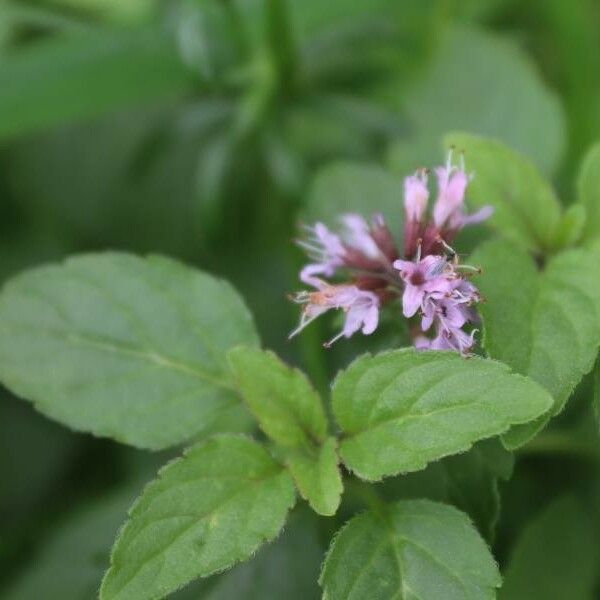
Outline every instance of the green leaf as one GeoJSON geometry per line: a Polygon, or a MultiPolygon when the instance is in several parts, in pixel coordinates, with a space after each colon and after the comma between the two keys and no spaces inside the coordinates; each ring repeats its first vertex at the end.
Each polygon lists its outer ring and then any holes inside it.
{"type": "Polygon", "coordinates": [[[161,470],[157,479],[148,486],[130,511],[130,515],[115,544],[112,555],[111,566],[104,579],[100,594],[101,600],[162,598],[197,577],[204,577],[223,570],[251,556],[261,544],[274,538],[282,528],[288,511],[295,502],[293,483],[284,468],[273,460],[262,446],[247,438],[225,435],[210,439],[189,449],[184,455],[161,470]]]}
{"type": "MultiPolygon", "coordinates": [[[[537,66],[523,49],[513,41],[482,29],[454,25],[448,29],[438,42],[436,55],[413,87],[407,89],[406,80],[395,82],[389,94],[411,122],[413,134],[406,136],[392,147],[391,159],[396,168],[403,172],[430,165],[440,159],[439,146],[440,140],[448,131],[461,130],[496,138],[532,159],[544,174],[550,174],[556,169],[562,157],[566,139],[565,115],[559,99],[540,76],[537,66]]],[[[467,165],[470,170],[470,156],[467,154],[467,165]]]]}
{"type": "Polygon", "coordinates": [[[181,96],[194,85],[194,76],[180,61],[175,43],[166,29],[150,27],[143,29],[126,28],[88,31],[84,34],[51,37],[5,57],[0,65],[0,138],[20,134],[72,120],[95,116],[111,110],[154,100],[181,96]]]}
{"type": "Polygon", "coordinates": [[[436,462],[430,463],[424,470],[386,479],[381,485],[381,490],[386,498],[397,500],[425,498],[453,505],[469,515],[484,538],[490,542],[494,539],[495,529],[500,513],[500,497],[498,487],[498,479],[506,480],[510,478],[514,461],[513,455],[504,449],[498,439],[494,438],[477,443],[468,452],[448,457],[436,462]]]}
{"type": "Polygon", "coordinates": [[[495,598],[495,589],[501,585],[501,578],[496,565],[486,545],[465,515],[452,507],[437,503],[422,500],[418,501],[402,501],[383,508],[380,513],[368,512],[353,518],[335,537],[324,564],[320,581],[326,600],[383,600],[389,598],[435,600],[478,600],[495,598]]]}
{"type": "Polygon", "coordinates": [[[575,245],[581,238],[587,218],[586,208],[581,204],[576,203],[568,207],[564,212],[561,219],[558,224],[555,234],[553,242],[555,249],[564,249],[575,245]]]}
{"type": "Polygon", "coordinates": [[[33,402],[41,412],[71,427],[141,447],[157,449],[182,442],[209,429],[225,412],[238,410],[239,402],[226,362],[225,351],[238,344],[257,344],[258,340],[250,315],[237,294],[227,283],[168,259],[156,256],[144,258],[118,253],[84,255],[68,259],[64,263],[30,270],[10,280],[0,294],[0,379],[14,393],[33,402]]]}
{"type": "Polygon", "coordinates": [[[244,401],[266,434],[284,449],[282,455],[295,480],[301,494],[319,514],[330,515],[335,513],[339,504],[342,491],[342,484],[338,464],[335,439],[327,438],[327,422],[320,397],[302,372],[287,366],[273,353],[239,346],[228,353],[228,359],[244,401]]]}
{"type": "Polygon", "coordinates": [[[588,240],[600,236],[600,143],[597,143],[588,151],[582,163],[577,182],[578,202],[585,207],[586,214],[586,218],[583,229],[583,239],[588,240]]]}
{"type": "Polygon", "coordinates": [[[591,600],[596,597],[595,592],[598,572],[597,567],[600,556],[593,523],[580,503],[574,497],[569,496],[558,499],[533,519],[523,531],[514,548],[506,571],[504,584],[499,595],[500,600],[530,600],[537,598],[548,600],[591,600]]]}
{"type": "Polygon", "coordinates": [[[484,328],[483,344],[489,356],[505,362],[518,372],[529,376],[545,387],[555,399],[549,414],[534,422],[511,430],[503,439],[510,448],[523,444],[539,431],[551,416],[561,411],[566,401],[583,376],[592,369],[600,343],[600,252],[581,249],[566,251],[550,259],[542,272],[538,273],[535,263],[525,251],[506,241],[490,241],[481,246],[471,257],[471,262],[483,268],[483,274],[475,281],[487,301],[479,306],[484,328]]]}
{"type": "Polygon", "coordinates": [[[303,218],[307,222],[322,221],[331,226],[336,225],[336,218],[345,213],[358,213],[369,219],[374,213],[382,213],[393,232],[400,231],[402,216],[402,193],[401,180],[379,166],[366,163],[336,162],[322,168],[317,174],[310,189],[303,218]]]}
{"type": "Polygon", "coordinates": [[[314,443],[321,444],[327,435],[327,423],[321,399],[304,374],[299,370],[286,366],[274,353],[253,348],[239,347],[228,352],[228,358],[236,383],[249,410],[257,419],[264,432],[279,445],[288,448],[310,448],[314,443]]]}
{"type": "Polygon", "coordinates": [[[328,438],[322,446],[312,453],[298,452],[289,453],[286,463],[294,479],[302,497],[306,499],[314,510],[319,514],[329,516],[335,514],[340,503],[343,490],[342,478],[338,466],[337,441],[333,438],[328,438]]]}
{"type": "Polygon", "coordinates": [[[494,208],[494,213],[489,222],[500,234],[529,248],[537,250],[549,249],[553,247],[555,234],[561,218],[561,211],[559,203],[553,190],[528,159],[496,141],[464,133],[453,133],[445,137],[446,147],[453,147],[464,154],[468,171],[474,173],[474,177],[468,188],[467,199],[473,208],[491,204],[494,208]]]}
{"type": "Polygon", "coordinates": [[[322,545],[318,518],[308,510],[304,511],[293,510],[290,515],[282,534],[272,543],[261,548],[252,559],[221,574],[194,583],[172,596],[172,600],[318,600],[321,594],[317,583],[324,551],[322,545]]]}
{"type": "Polygon", "coordinates": [[[337,377],[333,389],[333,412],[344,434],[340,446],[340,455],[345,464],[363,478],[376,481],[384,476],[423,469],[431,461],[467,450],[474,442],[505,432],[512,424],[528,422],[546,412],[552,404],[551,396],[533,381],[511,372],[508,366],[498,362],[479,358],[465,359],[452,352],[419,352],[412,349],[405,349],[359,358],[337,377]]]}

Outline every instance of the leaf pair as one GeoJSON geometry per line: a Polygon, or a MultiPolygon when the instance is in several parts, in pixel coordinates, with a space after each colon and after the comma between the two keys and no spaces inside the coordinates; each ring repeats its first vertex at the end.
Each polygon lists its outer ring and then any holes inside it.
{"type": "Polygon", "coordinates": [[[298,370],[287,367],[273,353],[241,347],[229,352],[229,360],[244,401],[264,432],[278,445],[277,449],[292,475],[301,494],[316,512],[323,515],[333,515],[336,511],[342,494],[342,484],[336,449],[336,439],[327,435],[328,425],[321,399],[304,374],[298,370]]]}

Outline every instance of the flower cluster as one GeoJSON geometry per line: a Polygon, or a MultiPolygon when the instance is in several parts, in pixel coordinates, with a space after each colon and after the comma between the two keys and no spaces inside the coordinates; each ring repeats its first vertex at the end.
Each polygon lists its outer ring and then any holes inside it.
{"type": "Polygon", "coordinates": [[[298,242],[312,260],[300,272],[301,281],[315,289],[294,294],[293,300],[303,305],[300,324],[290,337],[295,335],[316,318],[331,309],[340,309],[345,315],[344,328],[326,346],[343,337],[348,338],[359,330],[370,335],[377,327],[382,305],[401,298],[403,316],[420,320],[412,329],[414,345],[421,349],[452,350],[468,355],[473,345],[475,329],[465,331],[465,326],[476,322],[477,316],[473,306],[482,299],[478,291],[468,278],[478,269],[459,264],[458,257],[449,244],[464,226],[480,222],[492,214],[491,206],[469,215],[465,213],[464,198],[469,179],[462,164],[458,167],[453,165],[450,157],[446,165],[435,169],[438,193],[430,216],[427,211],[429,196],[427,171],[421,169],[404,180],[404,252],[401,258],[392,234],[381,215],[375,215],[370,224],[361,216],[354,214],[342,215],[340,233],[331,232],[322,222],[306,228],[307,236],[298,242]],[[343,284],[325,281],[341,275],[345,278],[343,284]]]}

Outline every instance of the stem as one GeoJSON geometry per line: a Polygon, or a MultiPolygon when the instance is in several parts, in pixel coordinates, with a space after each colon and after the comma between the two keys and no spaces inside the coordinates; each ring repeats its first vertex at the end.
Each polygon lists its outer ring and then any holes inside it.
{"type": "Polygon", "coordinates": [[[269,54],[275,68],[280,89],[285,93],[291,90],[298,63],[297,51],[294,41],[287,0],[266,0],[266,37],[269,54]]]}
{"type": "Polygon", "coordinates": [[[373,484],[368,483],[353,477],[347,477],[344,482],[344,487],[347,492],[356,498],[369,509],[378,514],[383,514],[388,506],[375,490],[373,484]]]}

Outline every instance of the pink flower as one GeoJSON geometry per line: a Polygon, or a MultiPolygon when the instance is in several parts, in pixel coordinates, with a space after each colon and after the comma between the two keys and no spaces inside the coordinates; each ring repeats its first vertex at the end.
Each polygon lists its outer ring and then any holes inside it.
{"type": "Polygon", "coordinates": [[[394,240],[381,214],[374,215],[371,227],[363,217],[357,214],[347,214],[340,217],[343,227],[340,234],[333,233],[322,223],[317,223],[312,227],[305,227],[309,234],[307,239],[296,242],[308,253],[313,262],[307,265],[300,271],[300,280],[307,284],[314,285],[319,276],[332,277],[340,268],[345,267],[366,271],[371,270],[375,271],[390,268],[392,262],[398,255],[394,240]]]}
{"type": "Polygon", "coordinates": [[[445,294],[452,290],[452,282],[446,273],[448,264],[445,256],[429,255],[416,262],[401,260],[396,260],[393,264],[394,268],[400,271],[400,275],[404,283],[404,290],[402,300],[404,317],[411,317],[424,305],[425,295],[432,293],[445,294]]]}
{"type": "Polygon", "coordinates": [[[427,172],[423,169],[416,172],[414,175],[406,177],[404,181],[404,205],[406,222],[422,222],[428,202],[429,194],[427,187],[427,172]]]}
{"type": "Polygon", "coordinates": [[[444,167],[439,167],[435,169],[438,185],[438,195],[433,210],[433,220],[436,227],[440,229],[446,225],[451,217],[458,211],[462,209],[464,202],[465,193],[468,182],[468,178],[463,169],[458,168],[451,166],[450,162],[444,167]]]}
{"type": "Polygon", "coordinates": [[[451,164],[452,156],[450,152],[446,166],[435,168],[438,185],[438,195],[433,210],[433,220],[435,227],[439,230],[446,229],[446,237],[451,236],[464,227],[468,225],[476,224],[490,217],[493,213],[493,206],[484,206],[475,213],[468,215],[464,212],[464,203],[466,189],[471,178],[465,173],[464,166],[456,167],[451,164]]]}
{"type": "Polygon", "coordinates": [[[336,269],[344,264],[345,249],[339,236],[333,233],[323,224],[319,222],[312,227],[305,227],[309,233],[308,239],[298,241],[298,244],[307,251],[310,258],[316,262],[305,266],[301,271],[300,276],[301,281],[310,285],[316,280],[316,275],[322,275],[330,278],[335,273],[336,269]]]}
{"type": "Polygon", "coordinates": [[[360,330],[366,335],[373,333],[377,327],[379,315],[379,298],[373,292],[362,290],[353,285],[331,285],[316,278],[313,284],[317,291],[313,292],[304,291],[295,295],[294,301],[304,305],[299,326],[290,334],[290,338],[296,335],[317,317],[331,309],[342,309],[345,314],[344,326],[341,332],[324,345],[328,347],[342,337],[348,338],[360,330]]]}
{"type": "Polygon", "coordinates": [[[357,214],[346,214],[341,217],[341,221],[344,227],[342,231],[342,237],[345,243],[352,249],[357,251],[369,259],[376,260],[381,257],[381,251],[372,236],[369,225],[363,217],[357,214]]]}
{"type": "Polygon", "coordinates": [[[444,330],[446,329],[439,329],[436,337],[431,340],[429,347],[432,350],[450,350],[458,352],[464,356],[469,354],[474,344],[474,336],[477,330],[472,330],[471,333],[467,333],[460,329],[444,330]]]}

